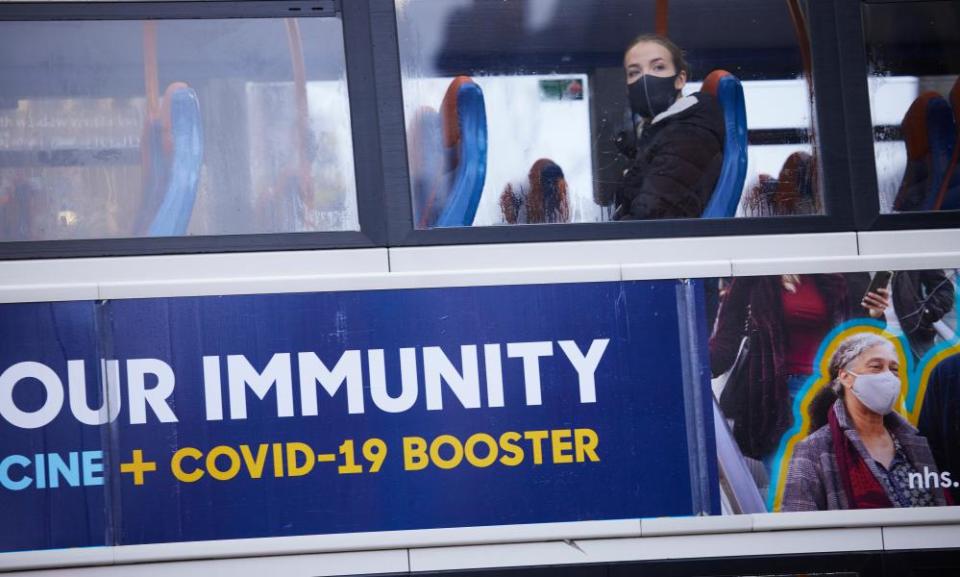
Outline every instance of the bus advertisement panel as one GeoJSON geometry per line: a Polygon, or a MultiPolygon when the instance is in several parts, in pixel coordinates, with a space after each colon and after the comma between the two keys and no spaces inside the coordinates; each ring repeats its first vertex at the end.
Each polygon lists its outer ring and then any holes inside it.
{"type": "Polygon", "coordinates": [[[924,270],[686,280],[634,281],[8,304],[0,319],[0,507],[19,522],[0,528],[0,551],[561,522],[838,509],[953,505],[958,495],[960,347],[956,332],[956,270],[924,270]]]}
{"type": "Polygon", "coordinates": [[[690,282],[658,281],[151,299],[3,305],[0,317],[0,413],[3,419],[0,441],[0,508],[19,522],[0,528],[0,550],[15,550],[667,516],[720,513],[715,468],[707,457],[690,460],[713,431],[684,417],[709,410],[709,384],[705,354],[698,357],[699,374],[688,367],[685,305],[700,294],[690,282]]]}
{"type": "Polygon", "coordinates": [[[717,284],[718,304],[709,345],[714,393],[719,400],[718,447],[737,467],[730,466],[734,509],[749,512],[952,505],[960,493],[960,437],[959,433],[960,352],[955,307],[957,283],[955,270],[912,270],[737,278],[717,284]]]}

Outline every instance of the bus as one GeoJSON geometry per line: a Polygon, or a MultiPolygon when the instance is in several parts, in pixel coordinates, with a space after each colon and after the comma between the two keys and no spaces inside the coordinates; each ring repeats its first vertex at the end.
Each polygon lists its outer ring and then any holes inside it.
{"type": "Polygon", "coordinates": [[[200,573],[312,575],[942,575],[960,569],[960,353],[956,306],[960,284],[960,6],[949,0],[83,0],[0,2],[0,562],[0,572],[16,575],[173,575],[200,573]],[[715,143],[688,139],[669,149],[662,136],[709,107],[715,143]],[[657,76],[672,81],[663,109],[641,113],[630,95],[657,76]],[[664,68],[629,77],[632,49],[651,48],[664,68]],[[688,160],[709,145],[717,147],[704,166],[688,160]]]}

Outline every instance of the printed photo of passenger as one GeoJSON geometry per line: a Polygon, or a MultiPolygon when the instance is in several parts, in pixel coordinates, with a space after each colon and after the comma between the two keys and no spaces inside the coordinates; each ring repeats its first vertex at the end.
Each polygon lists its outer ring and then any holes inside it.
{"type": "Polygon", "coordinates": [[[818,394],[811,417],[813,433],[797,445],[790,462],[781,510],[792,511],[932,506],[953,504],[952,498],[939,487],[940,476],[927,440],[901,416],[895,412],[903,385],[897,353],[892,343],[885,337],[872,333],[859,333],[845,339],[837,348],[829,362],[829,382],[818,394]]]}
{"type": "Polygon", "coordinates": [[[919,432],[927,438],[935,461],[942,474],[949,473],[947,477],[941,476],[940,486],[947,488],[955,503],[960,502],[960,488],[957,483],[960,479],[960,353],[955,353],[938,363],[931,373],[927,383],[918,425],[919,432]]]}
{"type": "Polygon", "coordinates": [[[790,275],[735,278],[722,297],[709,346],[712,372],[715,378],[739,364],[739,369],[729,376],[719,400],[724,416],[733,421],[733,434],[744,456],[763,461],[768,474],[772,468],[769,461],[792,421],[791,408],[797,393],[813,372],[814,358],[823,339],[835,326],[854,316],[867,316],[869,311],[860,307],[851,307],[846,279],[840,274],[790,275]]]}
{"type": "Polygon", "coordinates": [[[954,309],[956,288],[944,270],[912,270],[908,271],[881,271],[874,273],[851,273],[846,275],[851,294],[863,294],[861,306],[868,310],[871,316],[884,322],[888,332],[895,336],[905,335],[915,362],[922,358],[934,345],[937,334],[936,324],[954,309]]]}
{"type": "MultiPolygon", "coordinates": [[[[917,461],[925,482],[937,474],[948,472],[949,482],[941,476],[928,487],[953,490],[953,470],[960,470],[960,361],[939,353],[959,343],[956,330],[956,270],[922,270],[746,277],[720,280],[715,314],[708,303],[708,317],[715,317],[709,347],[713,386],[721,419],[718,437],[727,439],[723,458],[729,458],[734,447],[742,474],[753,481],[766,510],[790,510],[784,496],[789,462],[800,452],[795,443],[825,432],[829,414],[836,413],[841,430],[848,422],[847,407],[833,408],[842,387],[837,379],[838,366],[828,375],[828,359],[837,327],[863,325],[876,337],[882,329],[885,338],[897,339],[905,356],[897,368],[907,386],[903,397],[913,399],[901,418],[905,427],[920,426],[936,458],[917,461]],[[827,381],[834,384],[818,393],[809,389],[827,381]],[[800,415],[810,415],[809,427],[800,415]],[[930,372],[928,363],[941,363],[930,372]]],[[[750,482],[740,475],[738,488],[751,494],[750,482]]],[[[902,440],[904,455],[911,456],[906,437],[902,440]]],[[[721,471],[732,470],[729,463],[721,463],[721,471]]]]}

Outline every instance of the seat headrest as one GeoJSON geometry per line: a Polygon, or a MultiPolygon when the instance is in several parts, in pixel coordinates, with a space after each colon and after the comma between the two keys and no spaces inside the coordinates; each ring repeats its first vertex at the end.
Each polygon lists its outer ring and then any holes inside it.
{"type": "Polygon", "coordinates": [[[718,69],[713,71],[704,79],[701,90],[714,96],[717,96],[719,85],[722,78],[727,77],[732,77],[733,75],[727,71],[720,69],[718,69]]]}
{"type": "Polygon", "coordinates": [[[816,181],[814,175],[815,169],[812,155],[804,151],[798,151],[791,154],[785,161],[780,171],[776,191],[776,201],[784,206],[780,207],[794,210],[797,202],[803,197],[812,198],[816,181]]]}
{"type": "Polygon", "coordinates": [[[165,90],[162,98],[160,114],[160,118],[163,126],[162,138],[163,149],[166,154],[171,154],[173,149],[172,122],[172,110],[174,98],[179,94],[189,94],[194,93],[187,83],[177,81],[169,84],[165,90]]]}
{"type": "Polygon", "coordinates": [[[938,92],[928,91],[923,93],[913,102],[904,116],[901,127],[907,151],[908,159],[913,161],[922,159],[929,153],[928,110],[932,102],[942,98],[938,92]]]}
{"type": "Polygon", "coordinates": [[[528,222],[535,223],[547,222],[548,223],[565,222],[569,221],[569,205],[566,182],[561,167],[549,159],[543,158],[536,161],[532,166],[528,175],[531,191],[528,197],[528,222]]]}
{"type": "Polygon", "coordinates": [[[700,91],[715,97],[722,111],[725,131],[722,160],[719,176],[713,192],[701,215],[704,218],[725,218],[734,216],[741,197],[748,163],[747,150],[748,146],[746,108],[742,85],[737,77],[724,70],[713,70],[704,80],[700,91]]]}
{"type": "Polygon", "coordinates": [[[460,141],[460,130],[458,112],[458,96],[461,88],[465,85],[470,85],[475,84],[470,76],[457,76],[449,85],[443,99],[440,112],[442,120],[443,130],[443,138],[444,146],[449,147],[455,146],[460,141]]]}

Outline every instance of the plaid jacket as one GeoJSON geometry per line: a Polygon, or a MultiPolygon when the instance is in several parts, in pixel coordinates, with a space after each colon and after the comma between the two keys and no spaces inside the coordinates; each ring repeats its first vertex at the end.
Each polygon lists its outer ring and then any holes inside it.
{"type": "MultiPolygon", "coordinates": [[[[781,510],[794,511],[849,509],[849,503],[844,490],[833,448],[830,426],[825,425],[798,444],[790,462],[781,510]]],[[[917,430],[896,413],[891,413],[885,417],[885,426],[899,441],[911,465],[922,475],[927,471],[938,472],[926,439],[918,434],[917,430]]],[[[840,427],[864,460],[870,470],[884,488],[892,502],[896,503],[886,475],[879,468],[864,446],[846,411],[842,400],[837,400],[833,406],[840,427]]],[[[942,489],[930,487],[936,505],[946,505],[942,489]]]]}

